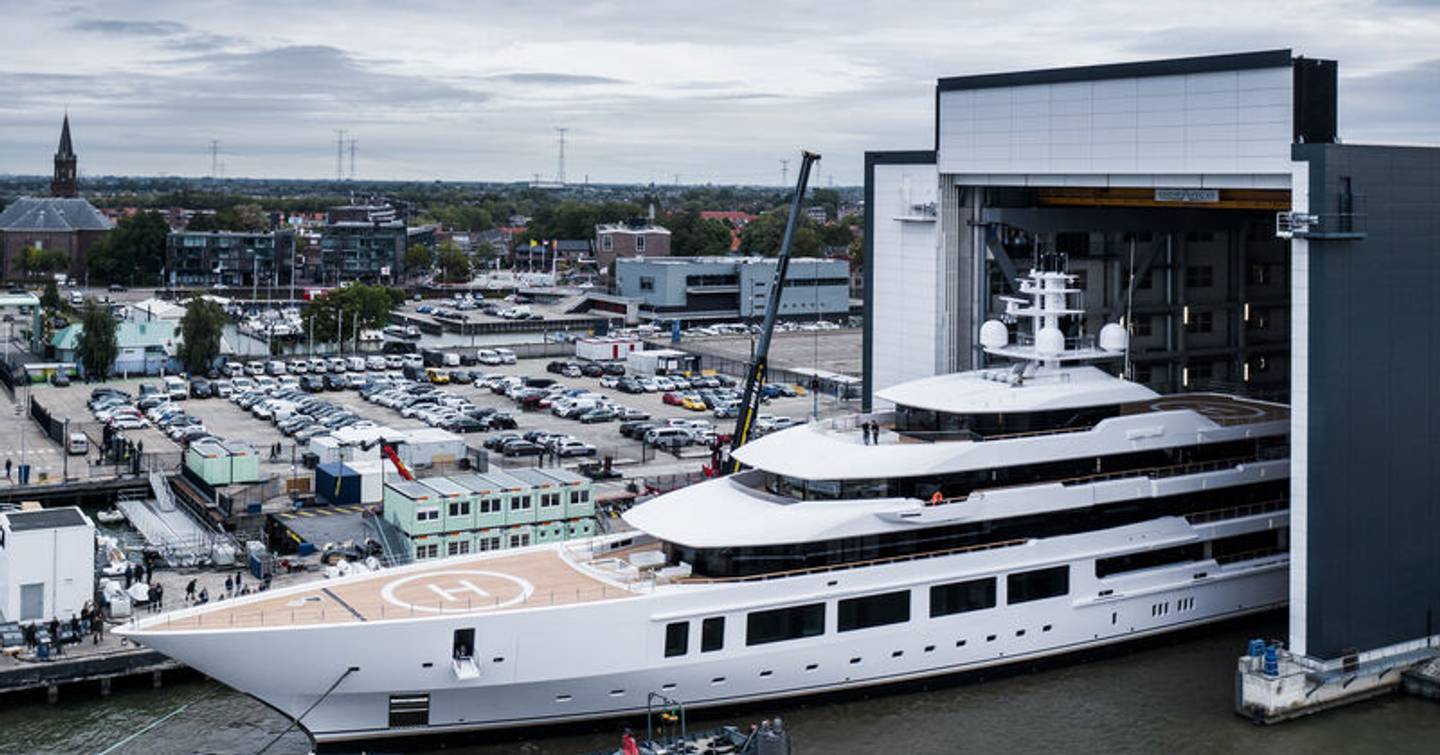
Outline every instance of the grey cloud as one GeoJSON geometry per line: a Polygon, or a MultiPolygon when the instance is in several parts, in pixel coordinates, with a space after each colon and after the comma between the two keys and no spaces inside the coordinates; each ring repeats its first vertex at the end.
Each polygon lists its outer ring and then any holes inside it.
{"type": "Polygon", "coordinates": [[[483,77],[484,79],[506,81],[519,84],[546,86],[552,85],[559,86],[582,86],[612,84],[623,84],[630,83],[624,80],[605,76],[572,74],[555,72],[516,72],[518,73],[499,74],[483,77]]]}
{"type": "Polygon", "coordinates": [[[114,19],[86,19],[73,23],[71,28],[82,31],[125,36],[140,36],[149,37],[174,35],[183,33],[189,29],[186,25],[171,21],[133,21],[114,19]]]}

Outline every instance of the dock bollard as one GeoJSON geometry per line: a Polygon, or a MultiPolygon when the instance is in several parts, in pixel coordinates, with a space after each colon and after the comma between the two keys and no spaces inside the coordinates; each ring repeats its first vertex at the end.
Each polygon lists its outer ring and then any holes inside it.
{"type": "Polygon", "coordinates": [[[1273,678],[1278,677],[1278,645],[1272,644],[1265,647],[1263,669],[1265,676],[1273,678]]]}
{"type": "Polygon", "coordinates": [[[1253,658],[1260,658],[1264,656],[1266,644],[1263,639],[1255,638],[1248,641],[1248,650],[1247,655],[1253,658]]]}

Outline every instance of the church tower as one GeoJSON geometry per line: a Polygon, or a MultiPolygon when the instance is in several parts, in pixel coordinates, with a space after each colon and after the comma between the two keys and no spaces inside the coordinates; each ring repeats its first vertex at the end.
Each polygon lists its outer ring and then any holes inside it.
{"type": "Polygon", "coordinates": [[[54,158],[54,170],[51,187],[51,197],[78,197],[77,176],[77,159],[73,150],[67,113],[64,119],[58,148],[54,158]]]}

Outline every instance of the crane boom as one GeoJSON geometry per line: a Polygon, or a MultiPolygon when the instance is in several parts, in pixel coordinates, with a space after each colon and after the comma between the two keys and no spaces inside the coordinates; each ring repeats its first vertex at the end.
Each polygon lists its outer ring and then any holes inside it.
{"type": "Polygon", "coordinates": [[[732,473],[739,470],[740,463],[733,458],[733,452],[748,440],[760,405],[761,391],[768,367],[768,353],[780,305],[789,264],[791,248],[810,174],[813,164],[822,158],[816,153],[802,150],[802,159],[778,258],[775,275],[770,288],[760,339],[747,375],[736,425],[731,441],[732,457],[727,470],[732,473]]]}

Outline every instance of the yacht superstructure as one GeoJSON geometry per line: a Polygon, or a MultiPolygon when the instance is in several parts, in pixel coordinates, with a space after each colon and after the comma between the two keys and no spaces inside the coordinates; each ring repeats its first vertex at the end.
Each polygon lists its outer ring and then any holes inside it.
{"type": "Polygon", "coordinates": [[[1160,395],[1087,363],[1124,356],[1125,329],[1107,325],[1094,342],[1065,332],[1074,280],[1052,259],[1030,273],[1006,315],[1034,326],[1012,338],[1005,322],[991,321],[980,330],[985,351],[1015,364],[923,379],[879,392],[892,411],[813,423],[765,436],[735,452],[747,470],[661,496],[625,514],[634,531],[584,540],[422,562],[403,568],[294,587],[138,620],[125,634],[296,717],[318,742],[410,736],[623,716],[643,711],[650,691],[699,707],[793,697],[954,674],[1110,644],[1282,606],[1286,600],[1289,411],[1281,405],[1215,394],[1160,395]]]}

